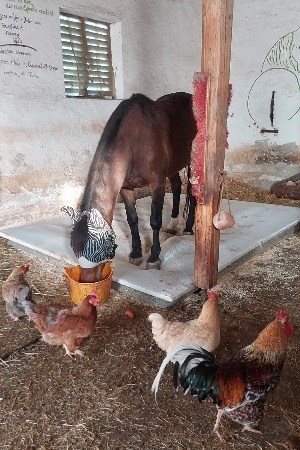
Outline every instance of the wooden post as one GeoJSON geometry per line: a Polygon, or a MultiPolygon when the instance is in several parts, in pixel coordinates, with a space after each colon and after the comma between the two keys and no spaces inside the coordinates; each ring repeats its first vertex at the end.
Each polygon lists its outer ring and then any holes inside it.
{"type": "Polygon", "coordinates": [[[220,186],[220,174],[224,168],[225,147],[227,140],[227,122],[228,108],[231,43],[233,8],[233,0],[202,0],[202,47],[201,72],[208,77],[206,112],[206,142],[204,152],[204,203],[196,205],[195,230],[195,257],[194,280],[195,285],[203,289],[211,288],[217,283],[220,233],[213,225],[213,218],[218,209],[220,186]]]}

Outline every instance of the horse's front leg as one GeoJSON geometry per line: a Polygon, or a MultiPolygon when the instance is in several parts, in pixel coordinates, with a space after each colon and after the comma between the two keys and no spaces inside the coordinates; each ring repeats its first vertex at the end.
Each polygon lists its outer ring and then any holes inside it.
{"type": "Polygon", "coordinates": [[[161,250],[160,242],[159,238],[159,234],[162,224],[162,215],[164,199],[165,191],[165,184],[162,185],[164,186],[152,191],[151,195],[152,197],[151,210],[150,225],[153,231],[153,241],[150,255],[147,262],[146,268],[149,269],[153,268],[160,269],[161,265],[161,261],[159,257],[161,250]]]}
{"type": "Polygon", "coordinates": [[[138,218],[136,210],[136,201],[134,191],[129,189],[123,189],[119,192],[124,202],[126,212],[127,220],[131,231],[132,241],[132,250],[129,256],[129,263],[139,266],[142,262],[142,249],[138,226],[138,218]]]}

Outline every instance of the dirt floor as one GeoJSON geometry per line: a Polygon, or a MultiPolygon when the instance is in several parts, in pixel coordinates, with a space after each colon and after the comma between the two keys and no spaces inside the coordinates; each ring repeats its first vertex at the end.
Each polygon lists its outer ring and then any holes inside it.
{"type": "MultiPolygon", "coordinates": [[[[97,330],[82,349],[87,356],[70,360],[62,347],[50,346],[40,340],[38,333],[26,318],[14,323],[6,314],[4,302],[0,298],[0,435],[1,449],[18,450],[94,450],[98,449],[127,450],[189,450],[300,449],[300,393],[299,386],[300,336],[299,332],[300,316],[300,232],[295,232],[220,277],[215,290],[220,294],[221,343],[215,355],[221,360],[226,359],[243,346],[251,342],[273,317],[276,310],[285,308],[291,315],[295,333],[290,342],[287,358],[278,388],[269,396],[261,426],[262,436],[247,432],[241,434],[241,427],[226,419],[222,419],[221,430],[227,443],[221,443],[212,431],[217,409],[212,404],[200,405],[196,399],[173,391],[172,382],[172,366],[168,367],[162,379],[156,403],[151,390],[151,385],[164,356],[153,340],[148,315],[152,312],[159,312],[167,319],[184,321],[196,318],[202,306],[201,293],[196,293],[172,307],[162,310],[140,301],[132,290],[113,286],[109,302],[98,308],[97,330]],[[127,310],[134,312],[134,318],[128,318],[127,310]]],[[[7,245],[6,240],[0,238],[0,282],[4,281],[15,266],[27,261],[32,264],[29,278],[36,300],[52,305],[71,306],[61,267],[7,245]]],[[[276,202],[249,188],[235,185],[228,194],[235,198],[244,200],[276,202]]],[[[291,204],[286,199],[282,204],[291,204]]],[[[300,206],[298,201],[292,206],[300,206]]]]}

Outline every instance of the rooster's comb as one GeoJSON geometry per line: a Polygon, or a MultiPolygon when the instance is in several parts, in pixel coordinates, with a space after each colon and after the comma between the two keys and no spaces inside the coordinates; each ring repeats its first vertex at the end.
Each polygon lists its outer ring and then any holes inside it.
{"type": "Polygon", "coordinates": [[[211,298],[217,300],[218,298],[218,294],[216,292],[212,291],[208,291],[208,298],[211,298]]]}
{"type": "Polygon", "coordinates": [[[28,263],[23,263],[21,266],[21,270],[25,271],[23,272],[26,273],[28,272],[30,268],[30,264],[28,263]]]}
{"type": "Polygon", "coordinates": [[[89,294],[86,298],[91,305],[96,306],[98,305],[96,304],[98,304],[100,300],[98,295],[96,294],[98,293],[93,292],[89,294]]]}
{"type": "Polygon", "coordinates": [[[284,320],[283,319],[287,320],[289,319],[289,315],[288,312],[284,311],[285,310],[280,310],[276,312],[276,318],[280,320],[284,320]]]}

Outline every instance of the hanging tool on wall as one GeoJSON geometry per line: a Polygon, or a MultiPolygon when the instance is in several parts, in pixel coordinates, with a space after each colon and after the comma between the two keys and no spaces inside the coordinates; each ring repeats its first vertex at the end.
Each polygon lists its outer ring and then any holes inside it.
{"type": "Polygon", "coordinates": [[[261,133],[272,133],[276,134],[278,133],[278,129],[276,128],[274,128],[274,116],[275,98],[275,91],[272,91],[272,93],[270,105],[270,121],[272,129],[268,129],[264,128],[261,129],[261,133]]]}

